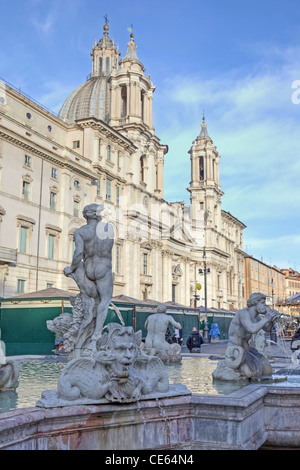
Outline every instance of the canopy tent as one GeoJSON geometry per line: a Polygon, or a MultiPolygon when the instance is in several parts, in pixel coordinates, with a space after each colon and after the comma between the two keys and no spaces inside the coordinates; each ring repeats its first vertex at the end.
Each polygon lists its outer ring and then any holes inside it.
{"type": "Polygon", "coordinates": [[[287,305],[300,304],[300,293],[298,293],[290,297],[286,300],[286,303],[287,305]]]}

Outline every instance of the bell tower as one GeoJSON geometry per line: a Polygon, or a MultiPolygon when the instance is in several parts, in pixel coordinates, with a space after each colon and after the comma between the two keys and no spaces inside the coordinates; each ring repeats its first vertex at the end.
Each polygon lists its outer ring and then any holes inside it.
{"type": "Polygon", "coordinates": [[[118,62],[120,54],[119,50],[115,46],[113,40],[111,40],[108,33],[109,29],[107,16],[105,16],[105,23],[103,27],[103,36],[97,44],[96,41],[91,53],[92,61],[92,71],[91,76],[94,77],[102,76],[103,77],[109,77],[113,70],[116,70],[118,66],[118,62]]]}
{"type": "MultiPolygon", "coordinates": [[[[204,226],[205,238],[208,237],[207,230],[211,229],[215,230],[221,228],[221,198],[224,193],[221,190],[219,182],[219,162],[220,156],[208,133],[204,115],[203,117],[200,133],[193,143],[189,151],[191,164],[191,179],[189,188],[187,188],[190,193],[190,199],[192,210],[192,215],[193,225],[196,229],[202,221],[204,226]]],[[[206,239],[204,241],[206,246],[208,240],[206,239]]]]}
{"type": "Polygon", "coordinates": [[[131,33],[129,42],[127,44],[127,51],[125,56],[120,60],[118,70],[112,71],[111,82],[111,126],[117,126],[140,125],[144,127],[154,135],[153,120],[153,111],[152,104],[155,88],[152,83],[149,76],[144,76],[145,68],[139,60],[137,54],[137,46],[135,42],[133,33],[131,33]]]}

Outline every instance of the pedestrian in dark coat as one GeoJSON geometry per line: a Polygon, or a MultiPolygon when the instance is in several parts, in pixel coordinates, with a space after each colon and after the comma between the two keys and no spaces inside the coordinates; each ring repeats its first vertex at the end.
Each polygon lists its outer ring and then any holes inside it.
{"type": "Polygon", "coordinates": [[[186,343],[188,350],[189,348],[190,353],[193,352],[194,348],[197,352],[200,352],[201,348],[201,346],[204,342],[202,335],[200,335],[200,334],[196,327],[193,327],[193,329],[188,338],[186,343]]]}

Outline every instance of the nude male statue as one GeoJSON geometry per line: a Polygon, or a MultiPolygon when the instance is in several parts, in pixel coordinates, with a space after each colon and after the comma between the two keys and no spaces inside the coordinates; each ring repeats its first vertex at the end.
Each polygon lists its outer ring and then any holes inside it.
{"type": "Polygon", "coordinates": [[[265,331],[270,331],[274,321],[280,316],[279,312],[270,309],[265,305],[266,295],[259,293],[254,293],[249,298],[247,302],[247,307],[239,311],[232,320],[230,325],[228,334],[229,338],[229,343],[242,347],[246,350],[249,346],[249,341],[254,333],[255,334],[262,329],[265,331]],[[262,319],[261,314],[265,315],[262,319]]]}
{"type": "Polygon", "coordinates": [[[97,308],[95,329],[91,338],[94,342],[101,337],[104,323],[112,297],[113,291],[112,262],[112,250],[114,242],[114,232],[112,226],[103,222],[100,213],[104,208],[104,205],[90,204],[85,207],[82,214],[88,223],[74,232],[75,250],[73,255],[72,264],[64,269],[64,275],[73,277],[79,286],[80,290],[84,292],[86,296],[96,299],[97,308]]]}
{"type": "Polygon", "coordinates": [[[237,312],[231,322],[228,333],[228,344],[225,353],[225,360],[219,362],[217,369],[213,373],[214,378],[225,380],[235,380],[241,378],[259,378],[263,376],[271,375],[272,369],[267,359],[254,348],[250,345],[250,340],[254,334],[256,334],[262,330],[267,331],[271,331],[273,324],[280,315],[280,313],[267,307],[265,302],[266,296],[260,293],[252,293],[247,302],[247,307],[237,312]]]}
{"type": "Polygon", "coordinates": [[[167,307],[164,305],[158,305],[156,314],[153,314],[148,317],[145,323],[145,327],[148,331],[147,336],[145,342],[145,347],[150,348],[165,349],[170,346],[165,339],[165,333],[170,323],[175,329],[181,329],[181,325],[173,319],[173,317],[167,314],[166,315],[167,307]]]}

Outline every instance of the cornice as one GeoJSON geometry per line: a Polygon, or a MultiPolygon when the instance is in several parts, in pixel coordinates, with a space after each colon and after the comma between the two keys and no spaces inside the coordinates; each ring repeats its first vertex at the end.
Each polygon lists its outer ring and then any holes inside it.
{"type": "Polygon", "coordinates": [[[246,225],[238,219],[231,214],[231,213],[226,211],[222,209],[221,211],[222,215],[223,216],[229,220],[234,223],[237,223],[243,229],[247,228],[246,227],[246,225]]]}
{"type": "Polygon", "coordinates": [[[95,170],[97,170],[103,174],[104,174],[110,178],[116,180],[118,180],[120,183],[125,184],[127,183],[127,180],[111,172],[107,169],[99,164],[94,162],[92,165],[95,170]]]}
{"type": "Polygon", "coordinates": [[[61,168],[67,168],[71,170],[81,176],[93,179],[95,177],[94,172],[88,170],[81,167],[76,163],[66,159],[63,161],[61,160],[65,157],[59,157],[53,154],[50,150],[46,152],[30,144],[15,137],[4,132],[0,129],[0,138],[6,141],[11,143],[16,146],[25,150],[30,153],[39,157],[49,162],[53,163],[61,168]]]}
{"type": "Polygon", "coordinates": [[[98,119],[94,118],[88,118],[84,119],[76,120],[76,124],[82,129],[87,128],[91,128],[100,132],[110,139],[113,142],[118,144],[131,153],[134,153],[137,149],[133,142],[128,139],[124,136],[118,131],[112,128],[102,121],[98,119]]]}

